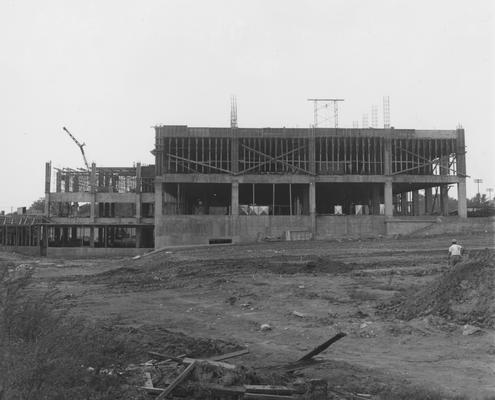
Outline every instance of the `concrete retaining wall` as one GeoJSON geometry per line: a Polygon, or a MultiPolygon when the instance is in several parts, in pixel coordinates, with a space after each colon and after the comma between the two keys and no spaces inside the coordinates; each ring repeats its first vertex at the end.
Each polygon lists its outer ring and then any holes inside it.
{"type": "Polygon", "coordinates": [[[423,232],[430,228],[437,223],[437,217],[390,217],[392,218],[387,218],[385,222],[387,235],[411,235],[415,233],[423,232]]]}
{"type": "Polygon", "coordinates": [[[477,218],[460,218],[456,216],[450,217],[433,217],[429,220],[422,217],[419,220],[418,217],[400,218],[390,218],[386,220],[387,235],[394,235],[398,234],[402,235],[421,236],[445,234],[457,234],[473,232],[495,232],[495,217],[477,218]]]}
{"type": "Polygon", "coordinates": [[[239,216],[238,221],[237,232],[238,240],[242,242],[251,242],[264,239],[265,238],[283,238],[286,231],[307,231],[311,232],[311,220],[310,216],[239,216]]]}
{"type": "MultiPolygon", "coordinates": [[[[155,240],[156,248],[174,245],[208,244],[209,240],[222,238],[231,239],[233,243],[242,242],[253,242],[269,238],[285,238],[285,231],[299,232],[301,237],[303,233],[312,232],[311,223],[311,217],[307,215],[297,216],[240,216],[236,217],[228,216],[192,215],[173,216],[162,216],[156,225],[155,240]]],[[[368,236],[385,235],[385,216],[317,216],[316,221],[316,239],[338,238],[344,236],[355,236],[359,237],[368,236]]],[[[293,237],[298,237],[294,233],[293,237]]]]}
{"type": "Polygon", "coordinates": [[[160,218],[155,225],[155,248],[159,248],[172,245],[205,244],[209,244],[209,239],[220,238],[232,238],[231,216],[213,215],[167,215],[160,218]]]}
{"type": "Polygon", "coordinates": [[[385,216],[316,216],[316,239],[331,239],[346,236],[354,236],[358,237],[369,236],[385,235],[385,216]]]}

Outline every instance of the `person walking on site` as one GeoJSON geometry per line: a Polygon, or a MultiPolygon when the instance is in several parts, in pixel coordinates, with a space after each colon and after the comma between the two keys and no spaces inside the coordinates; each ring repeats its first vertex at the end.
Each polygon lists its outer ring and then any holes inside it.
{"type": "Polygon", "coordinates": [[[462,246],[458,245],[456,239],[453,239],[448,251],[449,253],[449,265],[454,266],[459,262],[462,260],[462,254],[463,250],[462,246]]]}

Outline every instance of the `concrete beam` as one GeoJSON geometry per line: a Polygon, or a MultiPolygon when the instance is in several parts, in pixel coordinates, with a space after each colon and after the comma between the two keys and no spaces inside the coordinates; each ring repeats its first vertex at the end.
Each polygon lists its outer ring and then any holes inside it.
{"type": "MultiPolygon", "coordinates": [[[[336,137],[342,136],[377,137],[387,137],[402,138],[406,139],[415,138],[447,139],[456,137],[456,130],[425,130],[403,129],[384,129],[368,128],[364,129],[338,128],[315,128],[315,136],[336,137]]],[[[165,125],[155,127],[156,136],[160,138],[167,137],[231,137],[233,129],[224,127],[188,127],[187,125],[175,126],[169,126],[165,125]]],[[[280,138],[309,137],[311,134],[311,128],[242,128],[242,137],[275,137],[280,138]]]]}

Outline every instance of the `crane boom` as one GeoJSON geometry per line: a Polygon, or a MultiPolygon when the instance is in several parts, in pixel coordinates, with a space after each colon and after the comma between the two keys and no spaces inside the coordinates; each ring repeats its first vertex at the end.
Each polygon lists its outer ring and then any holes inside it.
{"type": "Polygon", "coordinates": [[[83,157],[85,165],[88,170],[90,170],[90,167],[85,154],[84,149],[85,143],[83,143],[81,144],[69,131],[66,127],[63,127],[63,129],[71,138],[76,144],[79,148],[83,157]]]}

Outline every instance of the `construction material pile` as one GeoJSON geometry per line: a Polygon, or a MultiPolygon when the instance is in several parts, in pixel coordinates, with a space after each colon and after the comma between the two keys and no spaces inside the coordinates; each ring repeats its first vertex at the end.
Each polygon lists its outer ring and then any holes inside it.
{"type": "Polygon", "coordinates": [[[482,327],[495,327],[495,272],[493,251],[486,250],[470,255],[467,259],[448,270],[432,282],[416,291],[410,291],[397,296],[388,303],[380,305],[379,308],[386,312],[391,312],[401,319],[408,320],[429,315],[436,315],[459,324],[470,324],[482,327]]]}

